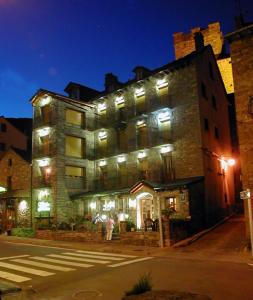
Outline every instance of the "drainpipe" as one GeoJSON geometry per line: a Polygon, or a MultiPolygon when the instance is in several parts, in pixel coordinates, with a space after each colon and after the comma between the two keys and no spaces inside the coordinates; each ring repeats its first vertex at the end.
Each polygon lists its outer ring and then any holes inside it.
{"type": "Polygon", "coordinates": [[[161,211],[160,198],[158,194],[158,192],[155,193],[157,193],[158,209],[158,213],[159,227],[159,231],[160,243],[160,247],[162,248],[164,247],[163,238],[163,230],[162,226],[161,211]]]}

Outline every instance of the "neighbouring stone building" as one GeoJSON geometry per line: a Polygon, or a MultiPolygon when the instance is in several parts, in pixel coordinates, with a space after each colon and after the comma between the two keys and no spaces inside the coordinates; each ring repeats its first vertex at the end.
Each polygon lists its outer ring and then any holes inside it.
{"type": "Polygon", "coordinates": [[[2,230],[6,230],[9,224],[12,227],[18,226],[19,227],[27,227],[31,226],[31,152],[29,153],[26,151],[14,148],[9,148],[3,155],[0,161],[0,186],[6,190],[0,194],[0,223],[2,230]]]}
{"type": "Polygon", "coordinates": [[[116,76],[110,73],[105,76],[105,90],[101,92],[72,82],[66,88],[67,96],[40,89],[31,99],[34,111],[33,146],[33,214],[35,223],[48,222],[54,223],[69,222],[77,217],[94,217],[98,212],[103,220],[111,214],[120,220],[130,220],[136,224],[137,228],[143,228],[146,218],[158,219],[160,210],[173,209],[175,217],[187,220],[196,228],[210,224],[230,213],[234,203],[233,165],[228,113],[228,99],[213,50],[211,46],[204,46],[202,35],[196,35],[196,50],[182,58],[154,70],[139,66],[134,69],[135,77],[127,82],[119,82],[116,76]]]}
{"type": "MultiPolygon", "coordinates": [[[[237,19],[237,26],[236,30],[226,35],[226,38],[230,44],[231,58],[233,67],[233,71],[235,95],[235,100],[237,124],[241,165],[241,174],[243,190],[249,189],[252,196],[253,194],[253,24],[246,24],[241,17],[237,19]]],[[[247,204],[245,205],[246,225],[247,236],[249,237],[248,214],[247,204]]]]}

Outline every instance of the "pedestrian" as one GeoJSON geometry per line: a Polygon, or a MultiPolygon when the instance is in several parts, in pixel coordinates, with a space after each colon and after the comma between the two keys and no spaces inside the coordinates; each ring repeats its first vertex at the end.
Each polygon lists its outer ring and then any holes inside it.
{"type": "Polygon", "coordinates": [[[112,239],[112,234],[114,226],[114,222],[113,217],[112,219],[110,215],[109,217],[106,224],[106,240],[108,241],[112,239]]]}

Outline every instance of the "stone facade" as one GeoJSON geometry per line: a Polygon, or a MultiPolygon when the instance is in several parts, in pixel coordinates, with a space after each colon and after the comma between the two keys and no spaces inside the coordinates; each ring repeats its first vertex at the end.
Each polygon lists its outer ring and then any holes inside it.
{"type": "Polygon", "coordinates": [[[20,154],[24,151],[13,150],[11,147],[4,155],[0,161],[0,186],[5,187],[7,192],[0,194],[0,199],[1,211],[0,213],[2,226],[6,229],[7,225],[24,227],[31,226],[31,169],[30,162],[24,159],[24,157],[20,154]]]}
{"type": "MultiPolygon", "coordinates": [[[[34,110],[33,156],[33,207],[35,220],[44,218],[56,223],[67,222],[78,217],[94,218],[97,211],[104,220],[111,214],[119,221],[127,219],[139,228],[143,228],[147,218],[159,219],[159,210],[174,209],[174,217],[185,219],[195,218],[196,223],[209,224],[225,215],[233,205],[233,171],[231,167],[227,168],[227,161],[232,155],[227,111],[228,105],[226,94],[212,49],[208,46],[183,59],[152,71],[142,67],[136,67],[136,78],[124,84],[117,81],[116,75],[107,74],[107,86],[105,92],[99,92],[91,99],[74,99],[43,90],[39,91],[32,99],[34,110]],[[113,86],[108,86],[110,80],[113,80],[113,86]],[[84,121],[80,123],[76,120],[80,117],[84,121]],[[76,118],[68,117],[75,114],[76,118]]],[[[70,95],[83,93],[74,93],[70,89],[82,89],[82,86],[70,83],[68,90],[70,95]]]]}
{"type": "Polygon", "coordinates": [[[219,21],[214,23],[209,24],[207,28],[203,29],[199,27],[192,29],[190,33],[185,33],[179,32],[174,34],[174,47],[176,60],[177,59],[181,58],[187,55],[196,50],[195,42],[194,39],[194,35],[200,31],[203,36],[204,40],[204,44],[206,45],[210,44],[212,47],[217,60],[218,66],[221,73],[222,77],[226,90],[228,94],[234,93],[233,75],[232,71],[231,58],[227,55],[222,54],[224,41],[223,34],[221,30],[219,21]]]}
{"type": "MultiPolygon", "coordinates": [[[[242,25],[242,27],[231,33],[226,36],[230,44],[231,57],[233,68],[233,73],[235,88],[235,100],[236,110],[237,126],[239,142],[239,146],[241,165],[241,175],[243,190],[249,189],[252,196],[253,192],[253,138],[252,134],[253,130],[253,57],[252,53],[253,41],[253,25],[242,25]]],[[[246,224],[247,235],[249,238],[248,213],[247,207],[245,204],[246,224]]]]}

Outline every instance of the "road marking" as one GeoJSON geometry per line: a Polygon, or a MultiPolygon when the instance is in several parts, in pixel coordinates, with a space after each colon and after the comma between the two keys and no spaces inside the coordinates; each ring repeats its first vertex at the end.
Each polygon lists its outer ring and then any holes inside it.
{"type": "Polygon", "coordinates": [[[0,258],[0,260],[5,260],[18,258],[27,257],[30,255],[20,255],[18,256],[14,256],[4,257],[0,258]]]}
{"type": "Polygon", "coordinates": [[[92,267],[93,265],[81,263],[73,262],[64,261],[55,259],[51,259],[46,257],[38,257],[34,256],[36,257],[31,257],[31,259],[42,261],[55,263],[60,264],[71,266],[81,267],[85,268],[92,267]]]}
{"type": "Polygon", "coordinates": [[[107,256],[108,257],[96,255],[85,254],[73,253],[67,252],[62,254],[67,255],[71,255],[81,257],[93,258],[102,259],[107,259],[121,261],[119,260],[124,260],[124,258],[115,257],[107,256]]]}
{"type": "Polygon", "coordinates": [[[60,271],[67,272],[72,271],[76,270],[75,269],[63,267],[61,266],[57,266],[49,264],[44,263],[36,262],[29,260],[19,259],[15,259],[11,261],[15,262],[30,265],[44,268],[49,269],[60,271]]]}
{"type": "Polygon", "coordinates": [[[81,258],[73,257],[65,255],[50,254],[46,256],[53,257],[54,257],[58,258],[71,260],[80,261],[95,263],[102,264],[107,264],[111,262],[109,261],[104,261],[91,259],[81,258]]]}
{"type": "Polygon", "coordinates": [[[0,262],[0,267],[2,267],[6,268],[23,272],[36,275],[45,277],[48,276],[56,274],[54,273],[48,272],[40,270],[24,267],[11,264],[2,262],[0,262]]]}
{"type": "Polygon", "coordinates": [[[154,258],[152,257],[146,257],[142,258],[133,260],[120,263],[109,265],[108,266],[108,267],[112,267],[112,268],[126,265],[134,263],[143,261],[148,260],[154,258]]]}
{"type": "Polygon", "coordinates": [[[6,279],[12,281],[19,283],[30,280],[32,279],[27,277],[17,275],[10,273],[2,271],[0,271],[0,278],[6,279]]]}
{"type": "Polygon", "coordinates": [[[75,252],[81,253],[96,254],[106,256],[120,257],[129,258],[134,258],[137,256],[129,255],[125,255],[112,253],[98,252],[79,250],[78,250],[75,252]]]}

